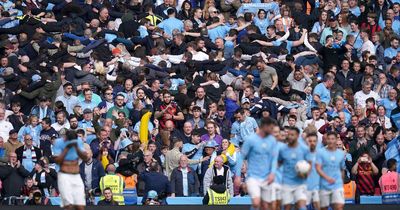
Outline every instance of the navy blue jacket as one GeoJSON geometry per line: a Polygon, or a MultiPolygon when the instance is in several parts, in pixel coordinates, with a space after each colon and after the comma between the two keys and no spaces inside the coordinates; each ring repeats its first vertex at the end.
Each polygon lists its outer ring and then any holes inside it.
{"type": "MultiPolygon", "coordinates": [[[[93,158],[92,173],[92,178],[91,185],[92,189],[99,188],[99,184],[101,177],[105,176],[105,172],[103,167],[100,161],[96,159],[93,158]]],[[[80,174],[83,181],[85,182],[86,178],[85,169],[85,164],[86,163],[82,162],[79,167],[80,167],[80,174]]]]}
{"type": "Polygon", "coordinates": [[[144,181],[145,185],[145,193],[143,197],[143,201],[147,200],[147,193],[151,190],[153,190],[157,192],[159,196],[164,193],[171,193],[170,183],[167,176],[163,175],[162,173],[156,172],[144,172],[140,174],[140,179],[144,181]]]}

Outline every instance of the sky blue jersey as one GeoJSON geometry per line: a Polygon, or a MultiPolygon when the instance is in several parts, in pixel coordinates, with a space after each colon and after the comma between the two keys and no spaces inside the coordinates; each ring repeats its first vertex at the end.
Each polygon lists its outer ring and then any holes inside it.
{"type": "Polygon", "coordinates": [[[338,189],[343,188],[342,170],[346,169],[345,168],[345,164],[344,157],[345,159],[345,154],[342,150],[338,150],[332,151],[325,148],[321,148],[317,153],[317,158],[316,163],[320,165],[321,165],[322,169],[323,172],[328,176],[336,180],[334,184],[329,184],[326,179],[322,178],[320,180],[320,189],[323,190],[334,190],[338,189]]]}

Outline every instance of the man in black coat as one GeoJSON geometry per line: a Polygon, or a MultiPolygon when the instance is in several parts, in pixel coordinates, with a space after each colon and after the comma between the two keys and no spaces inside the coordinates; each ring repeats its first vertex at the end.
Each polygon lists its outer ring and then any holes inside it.
{"type": "MultiPolygon", "coordinates": [[[[28,171],[22,166],[20,161],[17,160],[17,154],[13,152],[8,154],[8,159],[9,159],[8,163],[0,163],[0,174],[0,178],[2,181],[2,185],[1,196],[4,197],[16,196],[20,196],[22,191],[22,187],[24,186],[24,179],[29,176],[29,171],[28,171]]],[[[2,201],[7,203],[9,202],[7,201],[2,201]]]]}

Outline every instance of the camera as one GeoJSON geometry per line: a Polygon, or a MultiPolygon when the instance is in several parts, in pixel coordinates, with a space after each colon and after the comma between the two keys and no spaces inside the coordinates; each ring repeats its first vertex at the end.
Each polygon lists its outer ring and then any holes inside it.
{"type": "Polygon", "coordinates": [[[367,157],[361,157],[360,160],[361,163],[367,163],[369,161],[367,157]]]}

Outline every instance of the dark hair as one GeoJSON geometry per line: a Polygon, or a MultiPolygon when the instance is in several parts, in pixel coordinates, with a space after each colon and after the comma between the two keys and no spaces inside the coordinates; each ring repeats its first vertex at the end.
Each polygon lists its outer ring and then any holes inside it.
{"type": "Polygon", "coordinates": [[[78,138],[76,131],[72,130],[67,130],[65,136],[66,134],[66,138],[69,140],[73,140],[78,138]]]}
{"type": "Polygon", "coordinates": [[[392,158],[388,160],[387,161],[387,168],[390,169],[396,166],[397,166],[397,160],[392,158]]]}
{"type": "Polygon", "coordinates": [[[299,128],[292,126],[288,126],[287,130],[295,131],[298,135],[300,132],[299,128]]]}
{"type": "Polygon", "coordinates": [[[333,131],[329,131],[328,133],[327,131],[327,136],[334,135],[336,137],[337,137],[337,133],[333,131]]]}
{"type": "Polygon", "coordinates": [[[42,119],[42,122],[45,122],[47,125],[51,125],[51,119],[48,117],[46,117],[42,119]]]}

